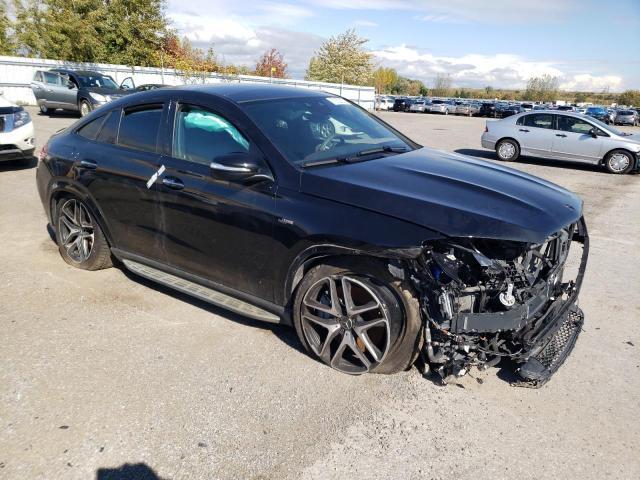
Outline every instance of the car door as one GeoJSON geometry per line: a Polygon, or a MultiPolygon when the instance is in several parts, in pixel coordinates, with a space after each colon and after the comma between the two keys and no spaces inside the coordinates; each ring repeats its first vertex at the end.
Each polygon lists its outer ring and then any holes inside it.
{"type": "Polygon", "coordinates": [[[272,272],[268,265],[274,248],[273,229],[275,218],[275,199],[276,187],[267,164],[258,148],[241,129],[233,111],[218,107],[208,108],[192,103],[175,103],[169,116],[174,120],[167,137],[172,139],[162,162],[166,169],[158,186],[160,221],[163,231],[166,261],[170,266],[220,285],[267,300],[273,300],[272,272]],[[250,184],[218,179],[210,166],[219,156],[235,152],[247,152],[264,163],[263,168],[266,175],[262,180],[250,184]]]}
{"type": "Polygon", "coordinates": [[[56,95],[57,100],[61,108],[68,110],[78,110],[78,100],[77,96],[79,87],[77,79],[72,76],[65,74],[61,74],[61,86],[56,95]]]}
{"type": "Polygon", "coordinates": [[[557,115],[557,120],[556,129],[554,135],[552,151],[555,158],[566,160],[593,163],[599,163],[602,157],[603,141],[601,135],[606,135],[593,124],[582,118],[566,115],[557,115]],[[594,137],[591,132],[592,130],[599,134],[594,137]]]}
{"type": "Polygon", "coordinates": [[[38,104],[43,103],[41,102],[46,102],[45,94],[46,88],[44,80],[44,71],[36,71],[30,86],[38,104]]]}
{"type": "MultiPolygon", "coordinates": [[[[84,138],[76,150],[77,167],[81,181],[87,188],[98,206],[111,234],[113,247],[134,254],[155,260],[162,259],[162,237],[159,232],[156,186],[152,184],[148,187],[147,183],[157,170],[160,158],[158,143],[161,122],[166,116],[163,103],[153,103],[122,109],[115,109],[93,121],[103,122],[95,139],[84,138]]],[[[82,129],[77,133],[82,137],[82,129]]]]}
{"type": "Polygon", "coordinates": [[[45,106],[48,108],[61,108],[58,99],[59,88],[62,80],[59,74],[53,72],[43,71],[43,89],[41,93],[41,97],[45,106]]]}
{"type": "Polygon", "coordinates": [[[519,118],[516,122],[516,138],[520,143],[522,155],[527,155],[545,157],[551,156],[554,134],[554,114],[538,113],[525,115],[519,118]]]}

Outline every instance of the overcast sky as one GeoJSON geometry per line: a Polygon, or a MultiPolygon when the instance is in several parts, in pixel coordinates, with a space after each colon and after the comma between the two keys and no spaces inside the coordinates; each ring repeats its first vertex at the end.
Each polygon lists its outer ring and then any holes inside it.
{"type": "Polygon", "coordinates": [[[455,86],[522,88],[529,77],[546,73],[559,77],[561,89],[599,91],[605,88],[615,91],[640,87],[640,0],[325,0],[275,1],[169,0],[167,13],[175,28],[202,48],[213,47],[222,61],[251,66],[265,50],[274,47],[282,51],[289,66],[289,76],[303,78],[310,57],[323,40],[351,28],[369,40],[367,47],[374,54],[376,63],[397,69],[400,74],[422,80],[429,86],[438,72],[451,74],[455,86]]]}

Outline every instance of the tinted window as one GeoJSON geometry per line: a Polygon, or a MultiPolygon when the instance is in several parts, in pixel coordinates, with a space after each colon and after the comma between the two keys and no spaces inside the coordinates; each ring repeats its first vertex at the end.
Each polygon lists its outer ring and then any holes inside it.
{"type": "Polygon", "coordinates": [[[115,143],[117,135],[121,114],[121,110],[114,110],[109,114],[107,118],[104,122],[96,141],[107,143],[115,143]]]}
{"type": "Polygon", "coordinates": [[[589,123],[578,118],[565,116],[558,116],[558,130],[582,134],[586,134],[590,132],[590,130],[595,127],[589,123]]]}
{"type": "Polygon", "coordinates": [[[54,73],[48,72],[44,72],[44,75],[45,83],[54,85],[58,85],[61,83],[59,75],[54,73]]]}
{"type": "Polygon", "coordinates": [[[77,132],[81,136],[93,140],[95,139],[105,118],[104,116],[100,116],[81,127],[77,132]]]}
{"type": "Polygon", "coordinates": [[[108,88],[115,89],[119,88],[115,82],[111,77],[102,75],[98,73],[94,74],[91,74],[79,76],[79,80],[82,87],[91,87],[108,88]]]}
{"type": "Polygon", "coordinates": [[[218,115],[198,107],[184,105],[179,108],[176,118],[173,143],[173,157],[208,165],[217,157],[230,153],[245,152],[249,151],[249,143],[246,139],[229,121],[218,115]]]}
{"type": "Polygon", "coordinates": [[[531,115],[527,115],[523,117],[523,124],[530,127],[552,129],[553,127],[553,116],[549,114],[533,114],[531,115]]]}
{"type": "Polygon", "coordinates": [[[128,147],[134,149],[155,152],[162,112],[162,106],[156,105],[145,107],[125,110],[121,118],[117,143],[122,146],[128,147]]]}

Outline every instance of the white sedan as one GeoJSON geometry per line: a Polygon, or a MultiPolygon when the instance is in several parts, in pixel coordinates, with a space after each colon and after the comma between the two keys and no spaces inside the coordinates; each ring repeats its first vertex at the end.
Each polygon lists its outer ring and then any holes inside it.
{"type": "Polygon", "coordinates": [[[25,111],[23,107],[18,106],[8,101],[4,97],[0,96],[0,162],[4,161],[19,160],[27,160],[32,158],[35,148],[34,128],[29,113],[25,111]]]}

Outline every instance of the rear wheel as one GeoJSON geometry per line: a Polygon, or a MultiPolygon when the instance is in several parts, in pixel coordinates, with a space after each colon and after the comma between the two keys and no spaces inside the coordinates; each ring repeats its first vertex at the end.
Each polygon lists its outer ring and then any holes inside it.
{"type": "Polygon", "coordinates": [[[86,270],[98,270],[112,266],[110,249],[102,231],[84,203],[75,198],[63,198],[58,204],[56,210],[56,238],[62,258],[69,264],[75,267],[86,270]]]}
{"type": "Polygon", "coordinates": [[[517,160],[520,154],[520,149],[518,144],[513,140],[509,139],[505,139],[499,141],[496,146],[496,153],[499,159],[505,161],[513,161],[517,160]]]}
{"type": "Polygon", "coordinates": [[[632,158],[631,154],[623,150],[615,150],[608,153],[604,160],[604,165],[608,172],[615,174],[623,174],[629,172],[633,166],[634,159],[632,158]]]}
{"type": "Polygon", "coordinates": [[[378,373],[395,373],[411,366],[418,351],[419,334],[421,323],[418,302],[404,285],[396,280],[380,265],[374,262],[368,264],[346,260],[314,267],[305,276],[297,289],[294,301],[294,324],[299,337],[306,349],[316,358],[335,369],[347,374],[378,373]]]}

